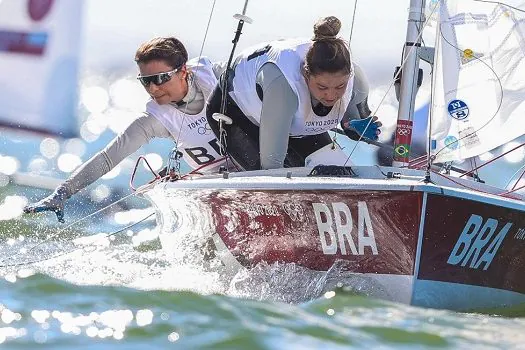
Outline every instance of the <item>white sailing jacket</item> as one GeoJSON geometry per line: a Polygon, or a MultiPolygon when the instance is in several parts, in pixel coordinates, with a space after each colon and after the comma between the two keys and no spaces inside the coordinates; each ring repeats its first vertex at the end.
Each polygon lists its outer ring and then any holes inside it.
{"type": "Polygon", "coordinates": [[[256,77],[261,67],[268,62],[276,64],[283,74],[292,89],[298,98],[298,109],[293,118],[289,136],[302,136],[319,134],[338,126],[351,99],[354,79],[353,75],[349,80],[345,94],[333,107],[327,116],[319,116],[314,113],[311,103],[311,96],[302,73],[302,67],[307,51],[313,42],[308,39],[289,39],[271,42],[266,45],[262,44],[245,50],[239,55],[235,69],[235,75],[233,79],[233,90],[230,95],[245,115],[256,125],[260,125],[260,120],[262,108],[262,102],[256,92],[256,77]]]}

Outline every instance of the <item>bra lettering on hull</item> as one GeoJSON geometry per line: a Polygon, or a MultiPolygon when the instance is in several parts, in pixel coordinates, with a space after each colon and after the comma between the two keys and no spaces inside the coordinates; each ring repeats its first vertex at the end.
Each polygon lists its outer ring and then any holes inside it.
{"type": "Polygon", "coordinates": [[[365,246],[370,248],[366,250],[374,255],[378,254],[377,246],[371,221],[367,205],[365,201],[359,201],[357,207],[357,233],[354,232],[354,237],[352,237],[352,232],[354,227],[352,215],[349,207],[344,203],[340,202],[332,203],[330,208],[327,204],[321,203],[312,203],[322,248],[324,254],[329,255],[341,254],[342,255],[365,255],[365,246]]]}
{"type": "Polygon", "coordinates": [[[447,261],[448,264],[455,265],[461,264],[464,268],[470,261],[469,268],[479,269],[483,263],[483,270],[487,270],[492,262],[507,233],[514,223],[508,222],[502,227],[496,235],[494,235],[499,225],[498,219],[489,218],[484,222],[484,218],[478,215],[472,214],[466,224],[447,261]]]}

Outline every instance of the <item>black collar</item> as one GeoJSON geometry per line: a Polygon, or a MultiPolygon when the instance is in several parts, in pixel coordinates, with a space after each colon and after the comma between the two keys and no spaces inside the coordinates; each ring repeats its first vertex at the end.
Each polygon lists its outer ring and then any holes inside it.
{"type": "Polygon", "coordinates": [[[315,106],[312,107],[313,110],[316,115],[324,117],[325,116],[328,114],[329,114],[333,107],[324,106],[322,103],[318,102],[315,106]]]}

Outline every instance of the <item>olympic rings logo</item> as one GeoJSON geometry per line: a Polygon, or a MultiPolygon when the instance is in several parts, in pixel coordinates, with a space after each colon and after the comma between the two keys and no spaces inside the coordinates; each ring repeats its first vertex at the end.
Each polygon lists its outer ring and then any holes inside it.
{"type": "Polygon", "coordinates": [[[320,132],[325,131],[325,129],[321,127],[309,127],[305,128],[305,131],[308,132],[320,132]]]}
{"type": "Polygon", "coordinates": [[[401,136],[406,136],[410,134],[411,132],[411,130],[407,128],[398,128],[397,133],[401,136]]]}
{"type": "Polygon", "coordinates": [[[282,204],[282,208],[292,221],[304,221],[305,217],[303,209],[301,205],[293,202],[286,202],[282,204]]]}
{"type": "Polygon", "coordinates": [[[199,126],[197,130],[200,135],[210,135],[212,131],[210,126],[207,122],[204,126],[199,126]]]}

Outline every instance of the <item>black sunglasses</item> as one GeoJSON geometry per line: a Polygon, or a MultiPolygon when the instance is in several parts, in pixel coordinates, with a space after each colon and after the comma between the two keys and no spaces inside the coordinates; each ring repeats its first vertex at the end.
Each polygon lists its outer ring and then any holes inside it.
{"type": "Polygon", "coordinates": [[[181,69],[177,68],[173,70],[168,72],[164,72],[156,74],[144,76],[138,75],[137,78],[142,84],[146,88],[152,83],[158,86],[170,81],[173,75],[181,69]]]}

